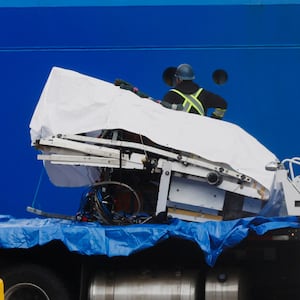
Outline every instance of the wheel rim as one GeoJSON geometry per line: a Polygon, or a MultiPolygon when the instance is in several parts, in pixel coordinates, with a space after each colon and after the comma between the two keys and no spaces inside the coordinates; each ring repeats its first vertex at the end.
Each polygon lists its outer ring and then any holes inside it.
{"type": "Polygon", "coordinates": [[[16,300],[20,299],[27,300],[33,300],[31,299],[38,300],[50,300],[50,299],[44,290],[38,286],[34,284],[30,283],[21,283],[14,285],[8,289],[5,293],[5,299],[8,300],[16,300]]]}

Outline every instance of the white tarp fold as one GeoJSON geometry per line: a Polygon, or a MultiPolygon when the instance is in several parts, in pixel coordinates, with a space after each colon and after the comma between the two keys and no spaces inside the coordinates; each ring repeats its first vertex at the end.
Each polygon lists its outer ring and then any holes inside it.
{"type": "MultiPolygon", "coordinates": [[[[213,162],[220,162],[228,164],[235,170],[251,177],[270,190],[274,177],[273,173],[265,170],[265,166],[272,161],[276,160],[276,156],[267,149],[253,137],[238,126],[231,123],[197,115],[168,109],[149,99],[141,98],[129,91],[121,89],[113,84],[70,70],[54,67],[51,72],[42,93],[31,120],[30,131],[32,143],[38,139],[58,134],[75,134],[105,129],[122,129],[146,136],[157,144],[184,151],[193,153],[213,162]]],[[[55,180],[55,172],[51,172],[51,176],[56,185],[64,185],[62,176],[58,175],[59,180],[55,180]]],[[[68,181],[68,186],[72,186],[72,182],[68,181]]],[[[80,181],[73,184],[80,185],[80,181]]]]}

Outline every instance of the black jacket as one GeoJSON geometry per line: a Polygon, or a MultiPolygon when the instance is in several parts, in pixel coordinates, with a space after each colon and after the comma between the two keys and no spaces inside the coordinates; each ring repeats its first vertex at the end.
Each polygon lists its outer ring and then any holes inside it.
{"type": "MultiPolygon", "coordinates": [[[[203,89],[198,98],[202,104],[206,116],[208,109],[213,108],[219,108],[225,110],[227,109],[227,104],[226,100],[219,96],[207,90],[203,89]]],[[[184,94],[193,94],[197,92],[200,86],[194,82],[190,80],[186,80],[179,83],[174,89],[178,90],[184,94]]],[[[175,92],[170,90],[163,98],[163,102],[166,102],[170,104],[181,104],[185,101],[180,95],[175,92]]],[[[193,107],[190,112],[193,113],[198,113],[193,107]]]]}

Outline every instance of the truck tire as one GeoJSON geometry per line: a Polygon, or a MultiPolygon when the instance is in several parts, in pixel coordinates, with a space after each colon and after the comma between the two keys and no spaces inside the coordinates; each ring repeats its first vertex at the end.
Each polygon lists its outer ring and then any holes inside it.
{"type": "Polygon", "coordinates": [[[62,280],[52,271],[44,267],[33,264],[23,264],[19,265],[11,266],[5,269],[0,269],[0,277],[3,279],[5,292],[5,300],[25,300],[29,299],[44,300],[71,300],[71,297],[62,280]]]}

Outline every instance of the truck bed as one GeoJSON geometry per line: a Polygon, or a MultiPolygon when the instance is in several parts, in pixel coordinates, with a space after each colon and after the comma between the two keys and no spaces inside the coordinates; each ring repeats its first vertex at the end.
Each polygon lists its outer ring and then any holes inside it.
{"type": "Polygon", "coordinates": [[[38,218],[18,219],[8,216],[0,216],[0,248],[9,249],[15,248],[24,249],[45,245],[53,241],[60,241],[66,246],[69,251],[89,256],[97,255],[101,255],[109,257],[127,256],[145,249],[153,247],[163,241],[173,238],[177,238],[194,242],[203,251],[206,263],[210,266],[214,266],[218,258],[225,249],[234,247],[245,239],[250,235],[261,236],[278,229],[291,228],[300,228],[299,217],[278,217],[268,218],[259,216],[239,219],[230,221],[208,221],[203,223],[183,221],[175,218],[169,220],[169,224],[139,224],[124,226],[104,226],[100,224],[91,222],[82,222],[49,218],[38,218]]]}

